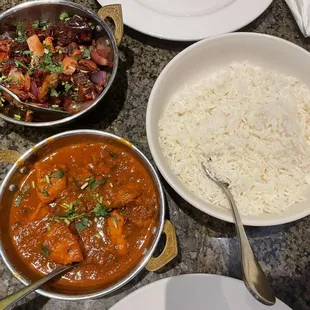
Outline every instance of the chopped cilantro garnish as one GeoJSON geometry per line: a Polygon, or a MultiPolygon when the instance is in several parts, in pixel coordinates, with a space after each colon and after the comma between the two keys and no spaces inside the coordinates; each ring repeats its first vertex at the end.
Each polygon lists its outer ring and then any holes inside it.
{"type": "Polygon", "coordinates": [[[57,170],[53,177],[56,178],[60,179],[61,178],[66,174],[61,170],[57,170]]]}
{"type": "Polygon", "coordinates": [[[76,207],[80,205],[80,202],[79,201],[75,201],[71,204],[75,207],[76,207]]]}
{"type": "Polygon", "coordinates": [[[60,94],[55,90],[57,89],[52,88],[50,91],[50,96],[55,97],[59,97],[60,94]]]}
{"type": "Polygon", "coordinates": [[[21,202],[22,198],[22,195],[18,195],[16,198],[15,203],[16,206],[19,206],[21,202]]]}
{"type": "Polygon", "coordinates": [[[22,23],[20,22],[18,22],[16,26],[16,28],[17,36],[20,37],[23,35],[22,30],[22,23]]]}
{"type": "Polygon", "coordinates": [[[86,59],[90,59],[91,57],[91,48],[87,49],[84,50],[84,55],[86,59]]]}
{"type": "Polygon", "coordinates": [[[63,65],[62,62],[59,62],[58,65],[55,65],[53,62],[52,54],[50,53],[49,52],[47,48],[47,50],[48,52],[43,55],[43,65],[39,67],[41,68],[39,69],[48,70],[52,72],[62,73],[63,69],[63,65]]]}
{"type": "Polygon", "coordinates": [[[70,17],[69,16],[67,12],[63,12],[59,15],[59,19],[62,20],[66,20],[70,17]]]}
{"type": "Polygon", "coordinates": [[[23,34],[22,23],[20,22],[18,22],[16,26],[16,32],[17,36],[16,40],[20,42],[26,41],[25,40],[25,38],[23,34]]]}
{"type": "Polygon", "coordinates": [[[82,213],[78,214],[76,209],[74,209],[74,207],[73,203],[69,204],[66,205],[68,205],[67,210],[64,214],[60,215],[58,215],[54,216],[53,220],[57,222],[61,221],[62,220],[66,222],[70,222],[70,223],[75,220],[84,217],[84,213],[82,213]]]}
{"type": "Polygon", "coordinates": [[[96,181],[96,180],[93,176],[89,178],[89,183],[91,184],[96,181]]]}
{"type": "Polygon", "coordinates": [[[103,180],[95,181],[90,184],[90,188],[92,189],[96,187],[96,186],[103,185],[107,182],[106,181],[104,178],[103,180]]]}
{"type": "Polygon", "coordinates": [[[49,250],[45,247],[42,245],[41,247],[41,251],[42,251],[44,255],[48,257],[50,254],[49,250]]]}
{"type": "Polygon", "coordinates": [[[26,193],[31,187],[29,184],[25,186],[22,190],[20,194],[16,197],[15,204],[17,206],[19,206],[21,202],[23,197],[26,193]]]}
{"type": "Polygon", "coordinates": [[[22,54],[25,55],[31,55],[31,51],[29,50],[25,50],[27,51],[23,51],[22,54]]]}
{"type": "Polygon", "coordinates": [[[89,222],[89,219],[86,217],[85,217],[81,219],[81,221],[76,223],[75,226],[77,230],[78,232],[79,230],[79,232],[84,230],[87,226],[89,222]]]}
{"type": "Polygon", "coordinates": [[[29,69],[26,65],[21,62],[17,60],[14,61],[14,62],[17,67],[22,67],[27,70],[29,70],[29,69]]]}
{"type": "Polygon", "coordinates": [[[35,28],[39,28],[40,22],[37,20],[33,22],[32,27],[35,28]]]}
{"type": "Polygon", "coordinates": [[[68,84],[70,83],[66,83],[64,84],[65,92],[67,92],[71,89],[73,85],[68,84]]]}
{"type": "Polygon", "coordinates": [[[43,189],[41,192],[44,197],[47,197],[48,195],[47,191],[43,189]]]}
{"type": "Polygon", "coordinates": [[[99,203],[97,203],[93,211],[95,214],[95,215],[99,217],[99,216],[106,217],[110,216],[110,212],[108,208],[107,208],[103,205],[99,203]]]}

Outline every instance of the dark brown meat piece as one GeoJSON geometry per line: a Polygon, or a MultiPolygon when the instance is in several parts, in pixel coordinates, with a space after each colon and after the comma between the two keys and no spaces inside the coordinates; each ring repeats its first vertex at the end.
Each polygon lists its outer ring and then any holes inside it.
{"type": "Polygon", "coordinates": [[[88,74],[80,72],[73,75],[73,80],[75,84],[80,85],[84,85],[88,83],[90,83],[89,77],[88,74]]]}
{"type": "Polygon", "coordinates": [[[12,42],[9,47],[9,54],[10,58],[13,58],[19,55],[22,55],[22,52],[29,50],[27,43],[28,42],[24,42],[12,41],[12,42]]]}
{"type": "Polygon", "coordinates": [[[83,102],[95,99],[95,89],[94,84],[90,83],[84,84],[80,84],[78,87],[78,98],[79,102],[83,102]]]}
{"type": "Polygon", "coordinates": [[[65,57],[65,54],[57,54],[53,56],[53,63],[56,65],[58,65],[60,61],[61,63],[65,57]]]}
{"type": "Polygon", "coordinates": [[[69,56],[77,56],[82,53],[79,49],[78,45],[74,42],[71,42],[67,47],[67,52],[69,56]]]}
{"type": "Polygon", "coordinates": [[[41,41],[43,41],[43,40],[47,35],[46,36],[46,31],[45,31],[40,28],[33,28],[32,25],[29,25],[26,31],[26,36],[29,37],[35,34],[38,36],[41,41]]]}
{"type": "Polygon", "coordinates": [[[42,85],[44,78],[49,72],[50,71],[44,70],[34,70],[34,72],[32,76],[32,77],[35,82],[38,88],[39,87],[42,85]]]}
{"type": "Polygon", "coordinates": [[[91,42],[92,34],[92,30],[88,24],[86,19],[76,15],[66,21],[59,21],[51,23],[47,29],[48,35],[52,37],[57,41],[57,45],[64,46],[68,45],[73,42],[80,44],[91,42]]]}

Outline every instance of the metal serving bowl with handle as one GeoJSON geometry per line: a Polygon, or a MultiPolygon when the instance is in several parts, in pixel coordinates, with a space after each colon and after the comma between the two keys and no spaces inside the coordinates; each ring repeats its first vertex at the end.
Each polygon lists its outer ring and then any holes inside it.
{"type": "Polygon", "coordinates": [[[24,25],[32,24],[37,19],[49,22],[59,20],[60,13],[65,12],[70,16],[77,15],[85,17],[95,26],[94,33],[95,38],[106,37],[109,44],[113,52],[113,68],[106,87],[96,100],[85,109],[76,114],[71,115],[67,117],[55,120],[38,122],[28,122],[15,119],[0,112],[0,117],[10,122],[26,126],[39,127],[55,126],[70,122],[85,114],[95,107],[103,98],[107,93],[113,82],[117,71],[119,59],[118,46],[121,42],[123,35],[123,22],[121,5],[117,4],[113,5],[109,5],[102,8],[96,14],[82,6],[72,2],[61,0],[39,0],[26,2],[11,8],[0,15],[0,35],[6,32],[15,31],[18,21],[24,25]],[[105,21],[107,17],[111,18],[115,25],[115,30],[114,34],[105,21]]]}
{"type": "Polygon", "coordinates": [[[37,292],[47,297],[65,300],[79,300],[100,297],[108,294],[118,289],[137,276],[140,271],[145,268],[149,271],[155,271],[161,268],[177,256],[178,249],[176,239],[175,230],[171,222],[165,220],[165,200],[163,190],[160,181],[156,172],[149,161],[143,153],[127,140],[106,132],[91,130],[76,130],[61,133],[46,139],[42,141],[27,151],[21,157],[18,152],[10,150],[4,150],[0,151],[0,162],[14,162],[13,166],[8,173],[3,182],[0,188],[0,255],[5,264],[15,277],[25,285],[27,285],[38,278],[27,268],[18,256],[10,239],[9,216],[14,194],[25,175],[39,159],[55,151],[64,146],[71,145],[85,141],[100,142],[109,142],[124,145],[129,152],[138,159],[144,165],[153,181],[158,196],[159,206],[159,215],[157,224],[153,232],[154,236],[152,242],[143,255],[135,267],[125,276],[116,282],[107,287],[97,287],[91,290],[86,287],[77,292],[68,290],[62,291],[48,286],[43,289],[38,289],[37,292]],[[164,249],[158,257],[152,257],[153,253],[159,242],[162,232],[166,233],[166,243],[164,249]]]}

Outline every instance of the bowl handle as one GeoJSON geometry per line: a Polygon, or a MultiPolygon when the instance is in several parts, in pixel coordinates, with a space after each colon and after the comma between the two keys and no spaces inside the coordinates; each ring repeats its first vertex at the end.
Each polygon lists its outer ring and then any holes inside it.
{"type": "Polygon", "coordinates": [[[157,257],[152,257],[149,261],[145,268],[149,271],[156,271],[163,267],[168,263],[174,259],[178,254],[177,238],[176,237],[175,229],[173,225],[169,220],[165,220],[163,231],[166,235],[166,243],[164,248],[161,254],[157,257]]]}
{"type": "Polygon", "coordinates": [[[97,14],[103,20],[109,17],[112,19],[115,25],[115,30],[114,35],[116,42],[118,46],[120,45],[122,40],[124,29],[123,21],[122,8],[120,4],[116,4],[112,5],[109,5],[105,6],[100,9],[99,10],[97,14]]]}
{"type": "Polygon", "coordinates": [[[18,152],[13,150],[0,150],[0,163],[5,162],[15,163],[19,158],[22,155],[18,152]]]}

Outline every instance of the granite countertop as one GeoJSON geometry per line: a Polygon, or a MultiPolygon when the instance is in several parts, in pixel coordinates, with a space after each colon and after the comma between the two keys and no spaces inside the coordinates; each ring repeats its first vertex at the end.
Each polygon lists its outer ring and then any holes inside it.
{"type": "MultiPolygon", "coordinates": [[[[23,152],[44,138],[62,131],[75,128],[93,128],[103,130],[126,137],[134,143],[151,159],[145,132],[145,115],[148,98],[156,78],[167,63],[179,52],[186,47],[189,43],[168,42],[145,36],[125,27],[125,36],[120,50],[121,62],[117,78],[105,101],[105,110],[110,114],[94,112],[69,127],[62,128],[40,129],[21,127],[0,121],[1,148],[17,150],[23,152]]],[[[53,300],[34,294],[30,295],[27,302],[22,303],[19,309],[107,309],[134,290],[159,279],[175,275],[191,273],[208,273],[224,275],[241,279],[236,235],[233,225],[220,221],[202,213],[189,205],[164,182],[169,205],[170,220],[175,224],[179,244],[180,254],[176,261],[165,267],[162,271],[155,273],[144,272],[127,286],[108,297],[95,300],[72,302],[53,300]]],[[[310,308],[310,216],[294,223],[268,228],[246,228],[253,248],[266,273],[277,296],[295,310],[305,310],[310,308]]],[[[302,36],[288,8],[283,0],[275,0],[264,14],[243,30],[271,34],[293,42],[310,51],[310,41],[302,36]]],[[[10,274],[0,260],[0,298],[17,290],[23,286],[10,274]]],[[[23,1],[16,0],[0,0],[0,10],[4,10],[23,1]]],[[[99,7],[94,0],[78,0],[79,3],[94,10],[99,7]]],[[[9,166],[1,164],[0,169],[0,176],[2,180],[9,166]]]]}

